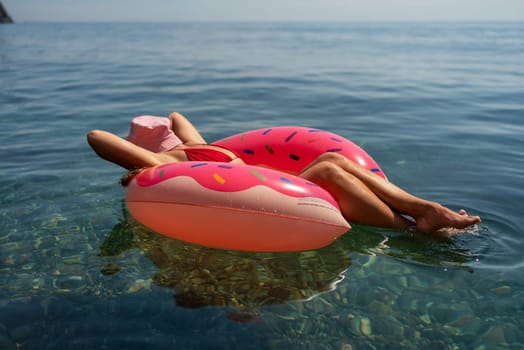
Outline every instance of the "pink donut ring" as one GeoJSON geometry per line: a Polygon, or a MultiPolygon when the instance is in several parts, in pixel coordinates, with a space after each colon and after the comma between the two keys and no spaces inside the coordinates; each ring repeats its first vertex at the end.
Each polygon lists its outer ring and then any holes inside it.
{"type": "Polygon", "coordinates": [[[333,133],[317,129],[293,126],[276,127],[260,129],[237,134],[212,143],[227,148],[237,153],[249,165],[266,166],[283,171],[297,174],[324,152],[333,152],[338,153],[385,179],[385,175],[381,168],[362,148],[345,138],[333,133]]]}
{"type": "Polygon", "coordinates": [[[140,223],[161,234],[188,242],[213,247],[249,251],[296,251],[316,249],[324,247],[349,230],[350,226],[341,213],[338,204],[328,192],[315,184],[291,174],[297,174],[323,152],[336,152],[342,154],[380,176],[385,177],[378,164],[357,145],[335,134],[319,130],[299,127],[277,127],[251,131],[229,137],[214,143],[232,150],[239,154],[248,164],[200,162],[169,163],[144,170],[131,181],[127,189],[126,201],[129,211],[140,223]]]}
{"type": "Polygon", "coordinates": [[[315,249],[328,245],[339,236],[349,230],[350,226],[341,214],[338,205],[329,193],[320,187],[301,178],[273,170],[248,165],[211,162],[185,162],[183,163],[171,163],[147,169],[135,177],[128,186],[126,200],[129,211],[139,222],[157,232],[170,237],[202,245],[220,248],[251,251],[295,251],[315,249]]]}

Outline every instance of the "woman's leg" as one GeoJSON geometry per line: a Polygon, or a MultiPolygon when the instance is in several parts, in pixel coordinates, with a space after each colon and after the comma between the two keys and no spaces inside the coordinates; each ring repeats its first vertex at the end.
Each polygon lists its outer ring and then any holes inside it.
{"type": "Polygon", "coordinates": [[[339,205],[342,213],[350,222],[375,226],[393,228],[406,228],[413,225],[413,223],[404,218],[392,209],[372,192],[364,183],[354,176],[346,172],[340,167],[333,163],[325,161],[319,161],[311,165],[305,170],[299,174],[299,176],[317,184],[331,193],[339,205]]]}
{"type": "MultiPolygon", "coordinates": [[[[427,232],[449,227],[460,229],[481,222],[479,217],[469,216],[463,211],[456,213],[436,203],[421,199],[408,193],[391,183],[381,178],[344,157],[336,153],[327,153],[322,155],[305,169],[299,176],[307,178],[325,188],[341,203],[348,202],[355,203],[351,206],[344,205],[353,211],[352,207],[360,207],[362,201],[366,204],[363,208],[369,208],[369,202],[378,207],[377,200],[389,208],[394,213],[400,213],[408,215],[414,218],[418,230],[427,232]],[[350,182],[354,185],[345,188],[344,182],[350,182]],[[331,167],[342,170],[343,171],[334,171],[331,167]],[[321,173],[327,169],[331,169],[325,174],[321,173]],[[372,199],[365,195],[367,192],[372,199]]],[[[356,222],[375,226],[376,214],[372,212],[361,212],[356,222]]],[[[348,212],[348,217],[353,220],[352,212],[348,212]]],[[[381,217],[385,212],[379,211],[381,217]]]]}

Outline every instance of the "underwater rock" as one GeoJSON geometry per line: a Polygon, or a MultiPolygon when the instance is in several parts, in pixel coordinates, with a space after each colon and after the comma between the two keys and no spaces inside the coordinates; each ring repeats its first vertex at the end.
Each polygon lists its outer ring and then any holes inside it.
{"type": "Polygon", "coordinates": [[[53,288],[58,292],[63,293],[80,292],[86,288],[84,281],[84,277],[81,275],[61,275],[53,278],[52,283],[53,288]]]}
{"type": "Polygon", "coordinates": [[[450,305],[446,304],[434,304],[430,307],[429,311],[431,319],[439,323],[444,324],[459,325],[466,318],[473,318],[474,316],[473,310],[465,303],[460,304],[454,304],[450,305]]]}
{"type": "MultiPolygon", "coordinates": [[[[410,327],[403,323],[398,319],[392,316],[385,316],[374,320],[373,324],[377,331],[375,333],[378,335],[386,336],[388,342],[395,341],[401,341],[410,336],[408,333],[410,331],[410,327]]],[[[415,335],[412,336],[415,337],[415,335]]]]}
{"type": "Polygon", "coordinates": [[[0,349],[9,350],[13,350],[17,349],[17,347],[13,341],[9,339],[7,335],[2,331],[0,331],[0,349]]]}
{"type": "Polygon", "coordinates": [[[116,274],[123,270],[114,263],[109,263],[101,269],[101,272],[102,274],[107,276],[116,274]]]}
{"type": "Polygon", "coordinates": [[[506,285],[502,286],[492,289],[492,291],[499,295],[509,294],[513,291],[512,290],[511,286],[507,286],[506,285]]]}
{"type": "Polygon", "coordinates": [[[501,326],[494,326],[489,329],[482,337],[486,345],[500,345],[506,342],[504,331],[504,328],[501,326]]]}

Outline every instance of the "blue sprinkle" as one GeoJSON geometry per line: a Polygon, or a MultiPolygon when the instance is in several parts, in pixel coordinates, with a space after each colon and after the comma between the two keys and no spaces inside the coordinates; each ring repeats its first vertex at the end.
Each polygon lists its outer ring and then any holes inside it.
{"type": "Polygon", "coordinates": [[[249,154],[253,154],[256,152],[253,150],[249,149],[245,149],[244,148],[243,153],[249,154]]]}
{"type": "Polygon", "coordinates": [[[312,129],[310,130],[307,131],[311,133],[318,132],[322,132],[322,130],[316,129],[312,129]]]}
{"type": "Polygon", "coordinates": [[[202,166],[206,166],[209,164],[207,163],[196,163],[198,164],[191,165],[191,168],[201,167],[202,166]]]}
{"type": "Polygon", "coordinates": [[[233,167],[229,165],[218,165],[218,168],[228,169],[232,169],[233,167]]]}
{"type": "Polygon", "coordinates": [[[268,129],[263,132],[263,135],[265,135],[272,131],[272,128],[268,129]]]}
{"type": "Polygon", "coordinates": [[[282,177],[281,176],[280,180],[288,184],[292,184],[294,183],[290,180],[286,178],[282,177]]]}
{"type": "Polygon", "coordinates": [[[319,187],[318,185],[312,182],[307,181],[306,184],[310,186],[319,187]]]}
{"type": "Polygon", "coordinates": [[[372,170],[370,171],[377,173],[375,172],[380,172],[380,169],[376,168],[369,169],[372,170]]]}
{"type": "Polygon", "coordinates": [[[343,150],[342,148],[334,148],[330,149],[327,149],[326,152],[339,152],[343,150]]]}
{"type": "Polygon", "coordinates": [[[297,133],[295,130],[294,132],[289,135],[285,140],[285,142],[287,142],[291,140],[297,133]]]}
{"type": "Polygon", "coordinates": [[[290,158],[296,161],[299,161],[300,159],[300,157],[299,156],[294,154],[290,154],[290,158]]]}
{"type": "Polygon", "coordinates": [[[335,137],[331,137],[331,141],[332,140],[336,142],[343,142],[343,140],[335,137]]]}

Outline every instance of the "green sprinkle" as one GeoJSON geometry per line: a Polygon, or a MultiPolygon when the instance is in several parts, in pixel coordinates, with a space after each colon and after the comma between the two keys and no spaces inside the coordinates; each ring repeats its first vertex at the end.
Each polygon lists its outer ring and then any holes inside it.
{"type": "Polygon", "coordinates": [[[267,179],[265,175],[264,175],[258,171],[254,169],[250,169],[251,174],[253,175],[262,181],[266,181],[267,179]]]}

